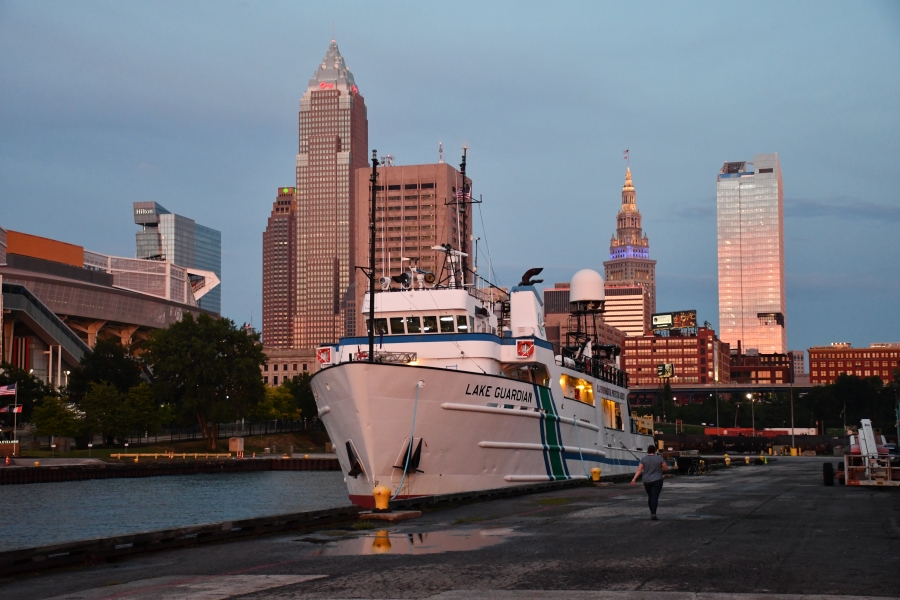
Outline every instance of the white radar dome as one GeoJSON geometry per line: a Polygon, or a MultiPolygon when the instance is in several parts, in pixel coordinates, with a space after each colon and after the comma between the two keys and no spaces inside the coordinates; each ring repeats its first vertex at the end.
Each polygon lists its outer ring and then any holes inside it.
{"type": "Polygon", "coordinates": [[[570,302],[590,302],[605,301],[604,281],[602,276],[596,271],[589,269],[584,269],[577,272],[571,279],[569,299],[570,302]]]}

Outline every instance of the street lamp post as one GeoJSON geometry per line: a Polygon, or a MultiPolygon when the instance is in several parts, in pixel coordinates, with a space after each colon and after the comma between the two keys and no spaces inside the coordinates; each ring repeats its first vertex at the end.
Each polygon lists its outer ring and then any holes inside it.
{"type": "Polygon", "coordinates": [[[87,445],[88,446],[89,454],[89,459],[91,456],[91,452],[93,445],[93,444],[89,442],[87,445]]]}
{"type": "Polygon", "coordinates": [[[751,393],[747,393],[747,399],[751,401],[751,406],[752,432],[753,430],[752,436],[756,437],[755,436],[755,417],[754,404],[754,400],[751,393]]]}
{"type": "Polygon", "coordinates": [[[794,437],[795,433],[794,418],[794,404],[792,386],[792,381],[790,387],[790,393],[791,415],[792,426],[791,429],[791,437],[792,441],[791,444],[791,448],[795,448],[795,441],[794,437]]]}

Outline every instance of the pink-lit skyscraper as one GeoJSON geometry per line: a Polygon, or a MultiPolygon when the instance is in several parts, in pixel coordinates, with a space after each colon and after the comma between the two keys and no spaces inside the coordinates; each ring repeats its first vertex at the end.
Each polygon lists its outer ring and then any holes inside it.
{"type": "Polygon", "coordinates": [[[785,353],[787,348],[784,261],[783,200],[782,175],[777,153],[756,155],[753,162],[726,162],[717,179],[718,273],[720,339],[736,349],[739,341],[743,349],[756,348],[761,354],[785,353]]]}

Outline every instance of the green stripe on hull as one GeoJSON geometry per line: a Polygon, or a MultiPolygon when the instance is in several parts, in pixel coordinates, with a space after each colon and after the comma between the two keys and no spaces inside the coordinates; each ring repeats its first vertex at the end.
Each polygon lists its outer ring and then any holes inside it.
{"type": "Polygon", "coordinates": [[[537,386],[540,406],[543,410],[541,421],[544,430],[545,446],[551,470],[551,476],[556,480],[564,480],[568,479],[564,468],[562,452],[562,442],[559,438],[556,424],[559,418],[554,409],[550,390],[541,386],[537,386]]]}

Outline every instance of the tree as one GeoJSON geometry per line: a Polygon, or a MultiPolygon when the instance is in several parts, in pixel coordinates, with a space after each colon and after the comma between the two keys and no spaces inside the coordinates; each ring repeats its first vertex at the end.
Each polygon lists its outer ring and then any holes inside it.
{"type": "Polygon", "coordinates": [[[298,408],[300,412],[300,417],[310,419],[317,416],[318,410],[313,392],[310,384],[311,374],[307,372],[301,374],[285,381],[283,385],[289,389],[294,397],[298,408]]]}
{"type": "Polygon", "coordinates": [[[124,393],[141,383],[141,366],[137,359],[131,356],[126,347],[114,340],[98,339],[92,351],[84,355],[79,366],[70,373],[68,381],[68,392],[71,398],[77,402],[87,394],[92,383],[106,382],[115,387],[120,393],[124,393]]]}
{"type": "Polygon", "coordinates": [[[58,397],[48,395],[34,408],[32,422],[35,426],[35,435],[42,436],[75,437],[82,428],[81,418],[72,405],[65,402],[58,397]]]}
{"type": "MultiPolygon", "coordinates": [[[[16,383],[17,393],[15,399],[24,409],[17,419],[19,423],[31,421],[33,408],[46,396],[56,395],[53,387],[22,369],[15,367],[8,363],[1,363],[0,368],[0,386],[16,383]]],[[[13,397],[1,397],[0,402],[3,406],[13,403],[13,397]]],[[[7,415],[9,427],[13,424],[12,414],[7,415]]]]}
{"type": "Polygon", "coordinates": [[[259,367],[266,361],[258,335],[236,327],[232,321],[224,318],[215,319],[204,313],[195,319],[191,313],[186,313],[182,320],[152,333],[147,346],[146,361],[152,368],[158,400],[177,405],[183,414],[197,420],[209,450],[216,450],[219,422],[230,422],[248,416],[265,397],[265,389],[259,367]]]}
{"type": "Polygon", "coordinates": [[[280,386],[267,388],[264,401],[259,404],[254,412],[254,418],[258,420],[270,420],[274,419],[295,420],[300,417],[301,412],[297,405],[296,399],[290,388],[286,384],[280,386]]]}
{"type": "Polygon", "coordinates": [[[90,388],[78,404],[78,408],[84,413],[83,425],[84,433],[88,436],[95,434],[103,434],[107,444],[112,444],[115,437],[127,433],[126,421],[128,417],[124,413],[122,394],[111,384],[106,382],[90,383],[90,388]]]}
{"type": "Polygon", "coordinates": [[[156,401],[153,391],[147,383],[144,382],[130,389],[123,397],[123,421],[127,428],[128,432],[136,431],[140,434],[145,433],[156,433],[168,415],[168,411],[156,401]]]}

